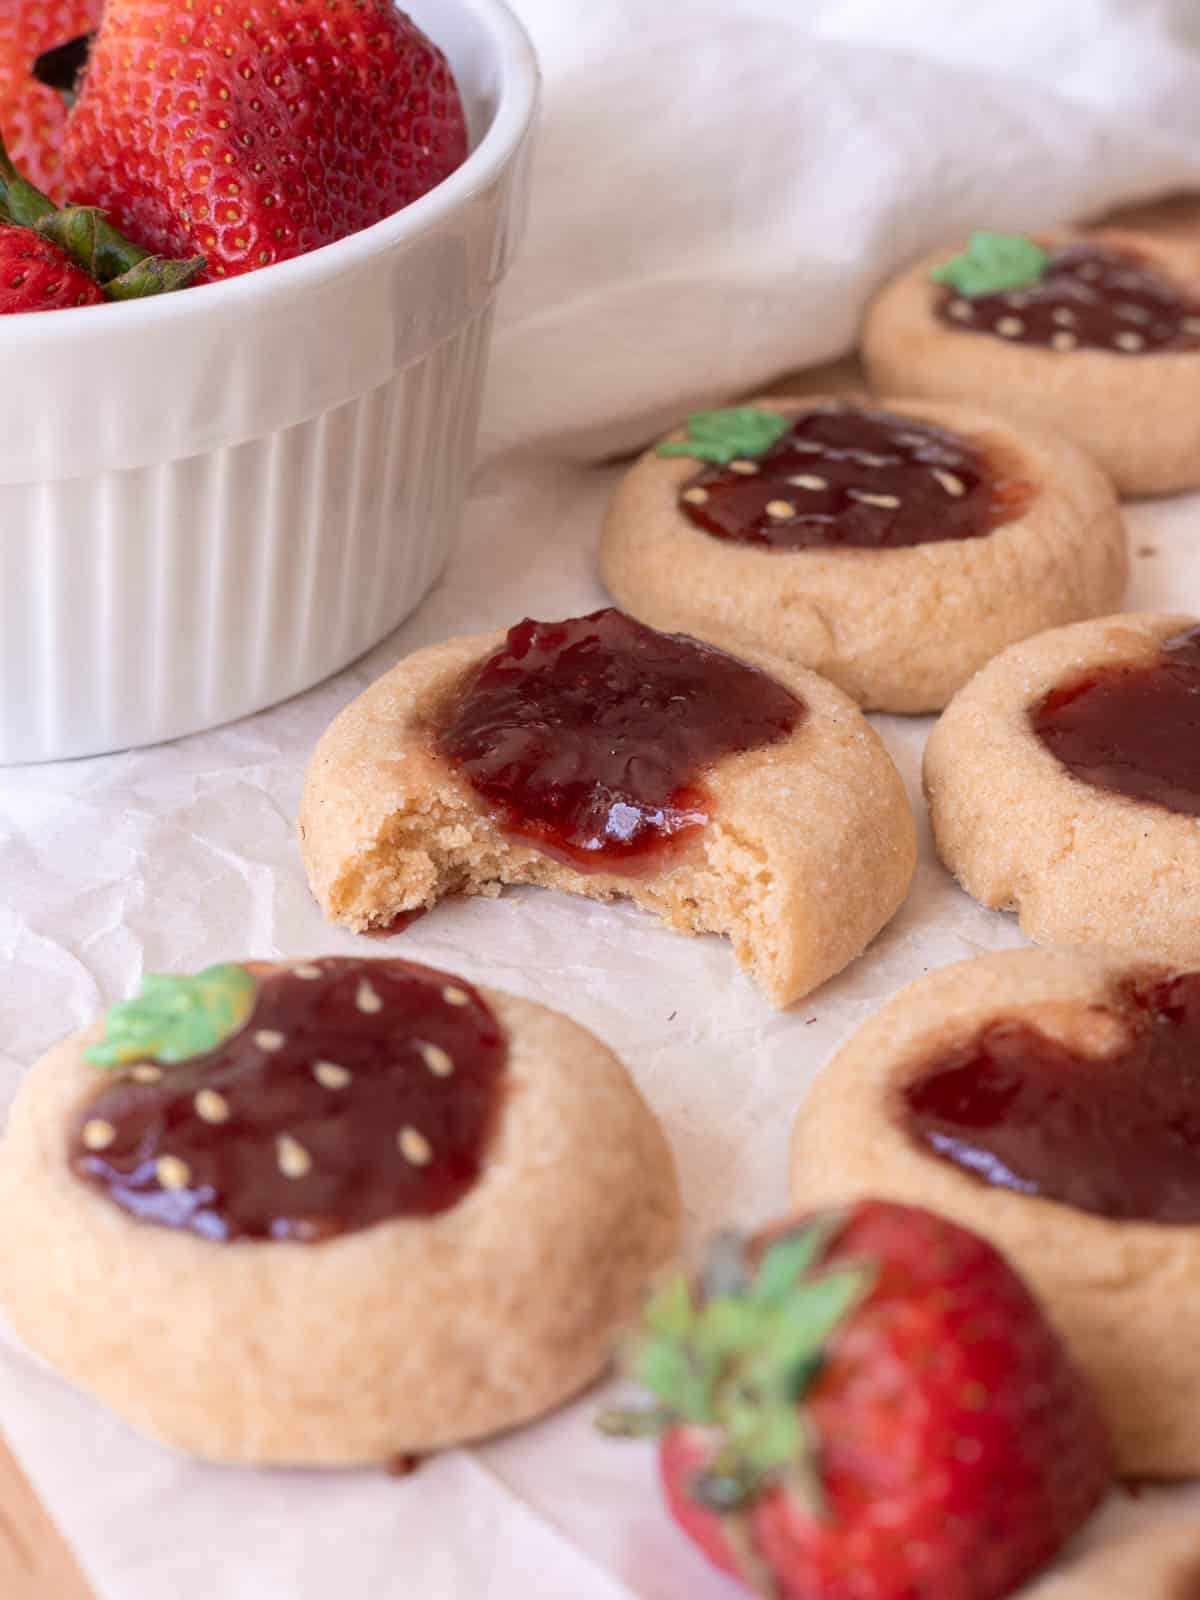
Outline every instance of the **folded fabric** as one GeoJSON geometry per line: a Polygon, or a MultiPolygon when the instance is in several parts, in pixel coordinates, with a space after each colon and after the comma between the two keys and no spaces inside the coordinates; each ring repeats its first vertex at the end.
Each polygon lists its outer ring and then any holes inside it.
{"type": "Polygon", "coordinates": [[[485,454],[529,446],[578,459],[598,459],[639,446],[689,408],[753,389],[776,375],[835,357],[852,346],[864,304],[881,282],[915,255],[974,226],[1037,227],[1200,183],[1200,26],[1191,0],[1018,0],[1000,7],[989,0],[690,0],[684,5],[621,0],[514,0],[540,50],[546,77],[546,100],[528,244],[503,296],[482,433],[485,454]]]}

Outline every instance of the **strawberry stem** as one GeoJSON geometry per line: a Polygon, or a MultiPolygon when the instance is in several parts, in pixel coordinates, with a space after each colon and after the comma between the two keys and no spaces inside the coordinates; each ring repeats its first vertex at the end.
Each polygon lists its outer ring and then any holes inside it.
{"type": "Polygon", "coordinates": [[[61,209],[18,171],[0,138],[0,219],[29,228],[62,248],[72,260],[104,287],[108,296],[117,301],[176,291],[193,281],[206,265],[203,255],[180,261],[155,256],[128,240],[97,208],[70,206],[61,209]]]}

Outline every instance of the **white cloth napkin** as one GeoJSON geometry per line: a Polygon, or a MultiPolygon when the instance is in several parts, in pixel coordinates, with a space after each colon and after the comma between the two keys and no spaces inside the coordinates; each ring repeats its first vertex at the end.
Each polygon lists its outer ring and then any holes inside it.
{"type": "Polygon", "coordinates": [[[718,401],[848,349],[870,293],[911,258],[973,226],[1019,229],[1085,217],[1127,200],[1197,185],[1200,178],[1200,16],[1190,0],[762,0],[518,0],[546,67],[546,107],[528,244],[504,294],[484,427],[487,453],[522,444],[593,460],[628,449],[675,423],[686,404],[718,401]]]}
{"type": "MultiPolygon", "coordinates": [[[[65,1031],[134,987],[142,970],[193,969],[236,952],[264,956],[355,950],[357,941],[321,922],[295,856],[293,825],[303,763],[322,727],[356,691],[408,650],[450,634],[506,624],[522,614],[566,615],[604,603],[594,572],[595,531],[615,472],[587,464],[642,441],[693,403],[717,400],[848,348],[867,293],[904,259],[971,224],[1040,224],[1200,182],[1200,68],[1191,0],[661,0],[518,0],[546,64],[546,111],[529,244],[503,299],[479,471],[459,551],[445,581],[412,621],[353,670],[276,710],[169,748],[0,774],[0,1111],[29,1063],[65,1031]]],[[[452,1600],[720,1600],[733,1592],[694,1555],[657,1505],[650,1449],[593,1437],[594,1396],[500,1442],[441,1457],[402,1482],[373,1474],[257,1474],[196,1467],[150,1445],[33,1363],[0,1331],[0,1423],[103,1600],[322,1600],[373,1595],[452,1600]]],[[[443,908],[404,934],[404,952],[567,1010],[619,1050],[665,1123],[679,1160],[692,1234],[783,1208],[787,1126],[812,1074],[864,1016],[925,968],[1020,941],[1012,922],[968,902],[935,863],[927,840],[911,900],[864,960],[788,1015],[770,1013],[717,940],[681,940],[636,912],[529,891],[443,908]]],[[[1193,608],[1200,584],[1196,497],[1132,510],[1139,561],[1130,606],[1193,608]]],[[[918,777],[925,722],[876,719],[921,814],[918,777]]]]}

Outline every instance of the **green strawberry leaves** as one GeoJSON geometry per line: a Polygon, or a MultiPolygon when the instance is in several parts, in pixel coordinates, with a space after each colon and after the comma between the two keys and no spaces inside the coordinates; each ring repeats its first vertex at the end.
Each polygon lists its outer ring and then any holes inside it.
{"type": "Polygon", "coordinates": [[[687,437],[683,440],[667,440],[656,447],[656,454],[666,457],[690,457],[711,463],[726,464],[734,459],[761,455],[787,431],[790,420],[777,412],[749,405],[691,413],[687,419],[687,437]]]}
{"type": "Polygon", "coordinates": [[[105,1017],[104,1038],[84,1051],[86,1060],[109,1068],[147,1059],[170,1065],[207,1053],[244,1025],[252,1010],[257,986],[254,977],[241,965],[225,962],[191,976],[145,975],[139,996],[110,1008],[105,1017]]]}
{"type": "Polygon", "coordinates": [[[960,294],[968,298],[1027,287],[1038,281],[1044,273],[1049,261],[1049,254],[1032,240],[1024,236],[984,231],[971,233],[964,251],[931,268],[929,276],[933,281],[950,285],[960,294]]]}
{"type": "Polygon", "coordinates": [[[632,1373],[659,1402],[649,1413],[603,1418],[600,1425],[610,1432],[654,1432],[684,1422],[712,1430],[715,1446],[707,1465],[691,1487],[698,1500],[725,1514],[752,1499],[767,1483],[782,1473],[816,1510],[821,1505],[815,1446],[802,1402],[821,1365],[828,1340],[868,1293],[875,1278],[871,1266],[857,1261],[823,1267],[824,1255],[845,1219],[832,1213],[776,1238],[752,1269],[743,1242],[728,1234],[716,1240],[697,1289],[682,1272],[669,1280],[647,1305],[631,1364],[632,1373]]]}
{"type": "Polygon", "coordinates": [[[111,300],[142,298],[187,287],[203,270],[206,263],[202,256],[179,260],[154,256],[125,238],[99,209],[69,205],[61,209],[18,171],[0,139],[0,220],[31,229],[63,249],[75,263],[97,281],[111,300]]]}

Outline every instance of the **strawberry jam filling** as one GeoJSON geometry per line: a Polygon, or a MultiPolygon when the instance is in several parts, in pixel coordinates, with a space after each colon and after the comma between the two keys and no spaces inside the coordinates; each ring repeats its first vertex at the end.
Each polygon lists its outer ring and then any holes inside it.
{"type": "Polygon", "coordinates": [[[1124,985],[1110,1006],[1096,1008],[1123,1023],[1123,1040],[1113,1052],[1100,1056],[1083,1055],[1018,1019],[997,1021],[935,1064],[904,1091],[909,1129],[921,1144],[982,1182],[1055,1201],[1112,1219],[1178,1223],[1200,1222],[1200,973],[1124,985]]]}
{"type": "Polygon", "coordinates": [[[1019,289],[966,297],[949,290],[941,297],[936,311],[941,320],[961,331],[989,334],[1008,341],[1066,352],[1085,347],[1124,355],[1200,349],[1200,301],[1184,297],[1169,280],[1135,256],[1096,245],[1076,244],[1054,251],[1040,280],[1019,289]]]}
{"type": "Polygon", "coordinates": [[[662,634],[611,608],[556,624],[525,620],[511,629],[503,646],[473,673],[435,733],[438,752],[461,772],[507,833],[576,865],[602,867],[635,863],[700,828],[708,821],[710,801],[702,778],[708,768],[726,756],[771,745],[789,736],[806,712],[801,701],[759,669],[687,636],[662,634]]]}
{"type": "Polygon", "coordinates": [[[1029,713],[1034,733],[1071,775],[1095,787],[1191,816],[1200,816],[1200,630],[1199,626],[1164,643],[1157,660],[1134,666],[1104,667],[1052,689],[1029,713]]]}
{"type": "Polygon", "coordinates": [[[497,1020],[479,994],[456,978],[406,961],[329,958],[295,965],[263,978],[247,1024],[205,1055],[169,1065],[149,1061],[128,1066],[79,1116],[70,1138],[70,1161],[75,1172],[140,1221],[193,1232],[211,1240],[264,1239],[317,1242],[396,1217],[436,1215],[463,1199],[480,1174],[501,1094],[507,1058],[507,1041],[497,1020]]]}
{"type": "Polygon", "coordinates": [[[685,482],[679,494],[679,508],[690,521],[714,537],[784,550],[838,547],[883,549],[982,536],[1022,513],[1031,498],[1031,486],[1004,478],[977,448],[953,433],[909,418],[853,406],[820,408],[797,416],[787,433],[761,455],[703,469],[685,482]]]}

